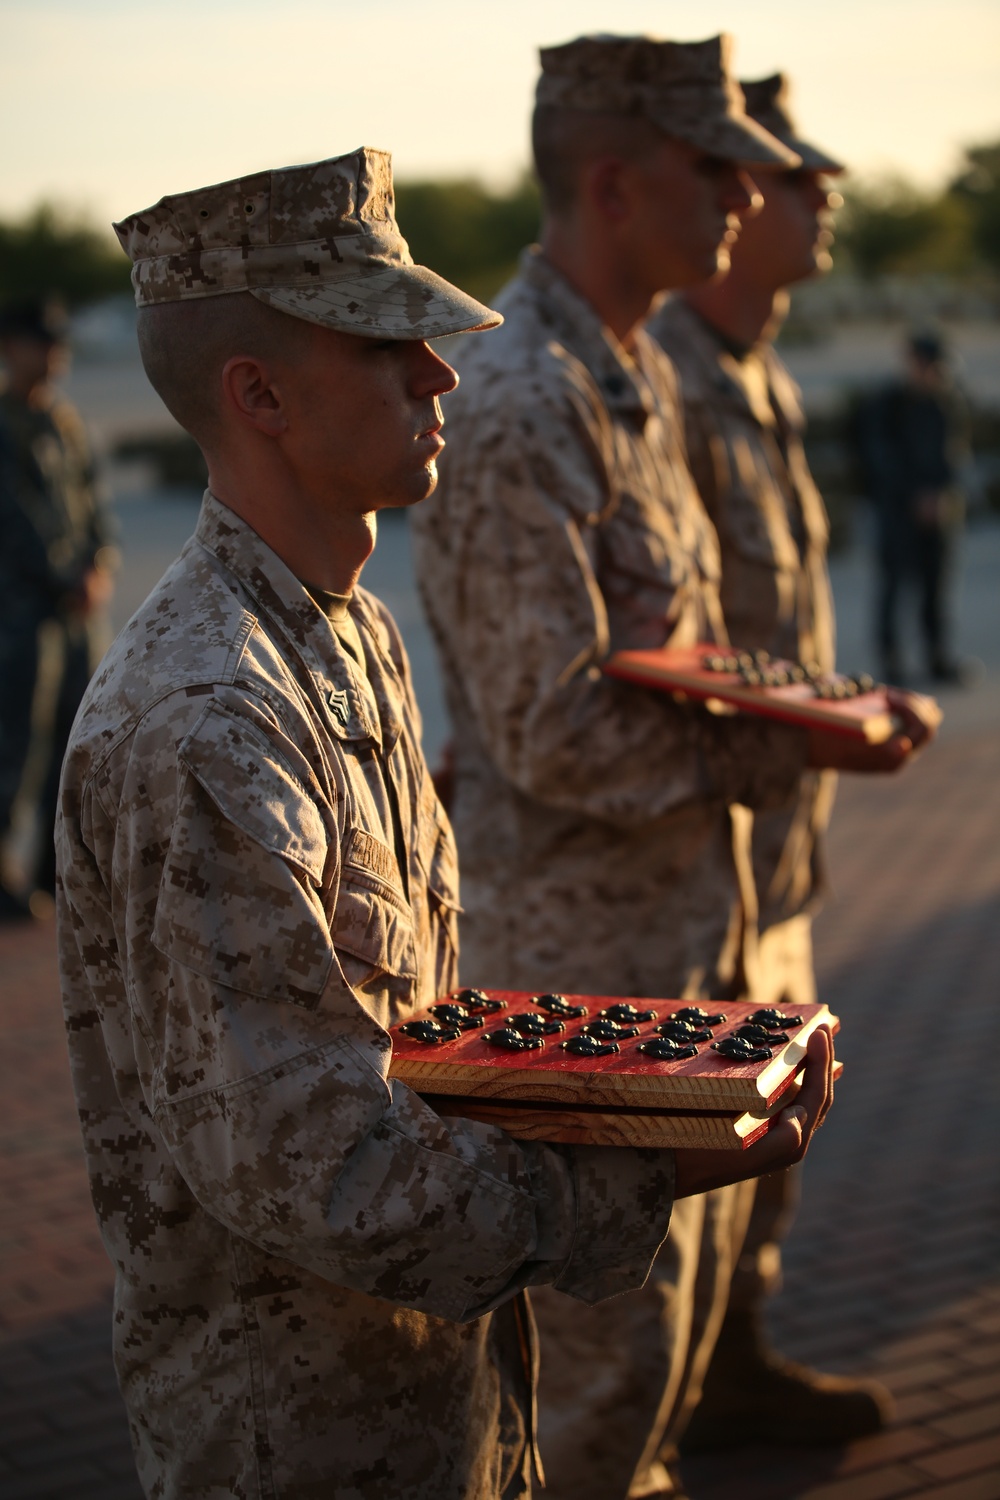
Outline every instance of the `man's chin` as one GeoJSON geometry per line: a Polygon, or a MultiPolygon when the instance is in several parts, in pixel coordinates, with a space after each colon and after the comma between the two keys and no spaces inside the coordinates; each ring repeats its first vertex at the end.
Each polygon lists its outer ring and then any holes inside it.
{"type": "Polygon", "coordinates": [[[424,466],[419,475],[413,476],[408,483],[378,505],[377,509],[407,509],[419,504],[430,496],[438,485],[438,473],[436,463],[431,462],[424,466]]]}
{"type": "Polygon", "coordinates": [[[730,247],[725,244],[714,248],[698,258],[692,257],[691,261],[682,274],[678,273],[671,285],[672,289],[692,287],[723,279],[728,275],[730,268],[730,247]]]}

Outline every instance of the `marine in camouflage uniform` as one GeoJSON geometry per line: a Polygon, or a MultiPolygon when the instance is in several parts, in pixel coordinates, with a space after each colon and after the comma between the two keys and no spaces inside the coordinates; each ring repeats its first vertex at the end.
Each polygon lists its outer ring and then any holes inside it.
{"type": "MultiPolygon", "coordinates": [[[[742,993],[753,947],[754,893],[749,861],[750,807],[784,806],[806,763],[803,736],[762,720],[725,718],[601,677],[600,664],[611,650],[723,638],[717,541],[687,471],[674,372],[650,338],[638,331],[627,349],[543,252],[531,249],[498,303],[506,325],[460,357],[461,387],[449,407],[450,439],[437,496],[412,518],[423,598],[440,650],[454,734],[454,820],[463,868],[462,973],[467,983],[643,996],[717,997],[742,993]]],[[[578,1500],[658,1493],[670,1482],[655,1458],[661,1441],[674,1435],[697,1391],[717,1330],[749,1206],[746,1191],[728,1190],[676,1205],[667,1245],[643,1291],[587,1311],[546,1290],[532,1296],[542,1334],[540,1434],[551,1494],[578,1500]]],[[[543,52],[537,107],[645,116],[661,131],[717,158],[787,164],[798,159],[746,118],[719,39],[699,44],[589,38],[543,52]]]]}
{"type": "MultiPolygon", "coordinates": [[[[640,1285],[667,1229],[674,1154],[517,1144],[493,1127],[438,1118],[410,1089],[388,1080],[389,1027],[455,983],[458,892],[453,836],[427,774],[405,652],[389,613],[360,587],[348,598],[309,588],[237,512],[207,493],[195,536],[114,645],[85,699],[64,773],[60,830],[60,962],[72,1064],[95,1206],[116,1273],[113,1350],[147,1496],[498,1500],[530,1493],[532,1342],[523,1286],[544,1279],[587,1301],[640,1285]]],[[[166,199],[117,227],[135,262],[139,308],[240,290],[324,327],[411,342],[500,320],[411,260],[394,222],[388,157],[365,151],[166,199]]]]}
{"type": "MultiPolygon", "coordinates": [[[[736,645],[833,670],[835,654],[834,614],[826,563],[829,528],[825,508],[806,461],[801,393],[772,344],[787,304],[786,290],[769,279],[796,281],[829,267],[829,176],[843,172],[842,164],[799,136],[789,114],[787,80],[780,74],[742,84],[748,112],[801,158],[801,166],[764,183],[764,208],[732,248],[729,278],[690,289],[664,301],[647,322],[647,331],[666,350],[680,377],[688,458],[695,481],[718,536],[721,560],[720,596],[729,638],[736,645]],[[756,285],[761,272],[760,318],[742,343],[736,332],[757,306],[744,283],[756,285]]],[[[753,1213],[731,1288],[729,1305],[701,1403],[685,1435],[685,1448],[709,1449],[782,1435],[793,1425],[799,1441],[844,1442],[880,1426],[887,1396],[870,1384],[817,1375],[782,1361],[766,1348],[759,1305],[781,1282],[780,1240],[797,1199],[797,1172],[772,1173],[757,1184],[753,1213]]],[[[814,1003],[816,997],[810,922],[823,892],[822,839],[835,797],[836,772],[807,771],[785,806],[756,813],[751,842],[760,951],[749,972],[751,997],[763,1005],[814,1003]]]]}
{"type": "MultiPolygon", "coordinates": [[[[99,604],[110,590],[110,575],[117,562],[112,525],[82,422],[74,407],[54,391],[52,381],[65,364],[67,330],[64,319],[53,305],[34,299],[10,304],[0,311],[0,353],[7,368],[6,384],[0,392],[0,683],[0,843],[10,832],[12,810],[23,781],[33,734],[33,713],[41,663],[43,626],[49,632],[54,673],[51,720],[39,742],[44,768],[39,765],[38,794],[39,857],[30,882],[33,889],[54,890],[53,838],[60,768],[72,723],[101,644],[99,604]]],[[[29,906],[0,883],[0,921],[28,915],[29,906]]]]}

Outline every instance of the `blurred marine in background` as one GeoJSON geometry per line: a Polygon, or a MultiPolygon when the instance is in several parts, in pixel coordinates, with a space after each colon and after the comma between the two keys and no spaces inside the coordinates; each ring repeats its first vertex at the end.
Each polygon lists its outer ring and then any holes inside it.
{"type": "Polygon", "coordinates": [[[961,682],[963,673],[953,654],[948,604],[955,549],[963,518],[964,499],[958,483],[961,469],[968,456],[968,414],[962,394],[955,384],[944,343],[935,333],[914,333],[904,351],[905,368],[900,376],[861,403],[855,425],[864,486],[874,508],[878,590],[876,602],[876,633],[883,671],[888,681],[905,682],[909,666],[900,636],[899,618],[905,594],[912,585],[917,594],[926,672],[935,682],[961,682]]]}
{"type": "Polygon", "coordinates": [[[67,329],[64,315],[57,306],[38,299],[8,304],[0,312],[0,351],[5,377],[0,394],[0,849],[10,835],[13,806],[23,783],[35,727],[33,708],[38,705],[42,626],[47,626],[55,679],[45,697],[50,708],[38,742],[40,754],[32,775],[37,811],[37,859],[27,881],[27,896],[10,888],[0,874],[0,922],[24,919],[41,909],[33,894],[55,892],[53,837],[60,770],[74,716],[90,677],[99,645],[96,629],[110,595],[118,554],[112,542],[113,531],[79,415],[51,384],[67,364],[67,329]]]}
{"type": "MultiPolygon", "coordinates": [[[[748,113],[801,159],[799,166],[767,174],[762,208],[747,220],[731,249],[729,274],[683,291],[653,313],[647,327],[669,355],[680,376],[689,464],[720,541],[720,596],[730,641],[831,671],[835,663],[834,616],[826,566],[827,514],[804,457],[801,395],[772,345],[788,310],[788,287],[829,268],[833,195],[827,179],[844,171],[842,164],[800,137],[790,118],[787,81],[780,74],[742,84],[748,113]]],[[[846,1441],[879,1428],[889,1395],[872,1384],[816,1374],[782,1360],[765,1346],[760,1303],[781,1279],[780,1237],[795,1203],[795,1178],[779,1172],[761,1181],[702,1400],[684,1436],[684,1450],[721,1448],[770,1439],[822,1444],[846,1441]]],[[[836,777],[833,771],[807,770],[784,805],[755,815],[752,842],[758,947],[754,963],[753,997],[766,1006],[816,1002],[810,923],[823,887],[820,841],[832,808],[836,777]]]]}

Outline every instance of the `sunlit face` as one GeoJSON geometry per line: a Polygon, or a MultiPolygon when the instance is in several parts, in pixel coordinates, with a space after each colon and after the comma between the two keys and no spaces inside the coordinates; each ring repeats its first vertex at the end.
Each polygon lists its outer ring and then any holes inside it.
{"type": "Polygon", "coordinates": [[[830,249],[833,241],[832,212],[842,201],[820,171],[800,170],[768,174],[760,179],[764,202],[760,212],[746,222],[732,258],[744,273],[750,270],[761,283],[779,289],[828,270],[832,264],[830,249]]]}
{"type": "Polygon", "coordinates": [[[636,216],[632,241],[634,255],[654,293],[700,282],[715,274],[728,249],[740,231],[741,221],[753,205],[754,185],[737,163],[712,156],[687,142],[665,138],[634,164],[640,190],[640,210],[636,216]]]}
{"type": "Polygon", "coordinates": [[[456,387],[459,379],[451,367],[424,342],[371,339],[303,323],[301,338],[296,339],[295,358],[283,364],[276,381],[289,423],[283,444],[304,488],[361,514],[418,503],[433,491],[437,481],[436,461],[445,444],[440,432],[443,422],[439,398],[456,387]]]}

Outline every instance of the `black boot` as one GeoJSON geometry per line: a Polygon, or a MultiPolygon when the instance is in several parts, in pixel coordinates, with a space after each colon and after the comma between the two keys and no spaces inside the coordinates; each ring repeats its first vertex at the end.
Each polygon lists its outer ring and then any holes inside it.
{"type": "Polygon", "coordinates": [[[888,1391],[876,1381],[822,1374],[783,1358],[768,1348],[757,1312],[751,1309],[732,1309],[727,1313],[704,1385],[703,1396],[679,1445],[683,1453],[718,1451],[761,1443],[785,1446],[826,1446],[841,1445],[881,1430],[892,1416],[892,1400],[888,1391]]]}

